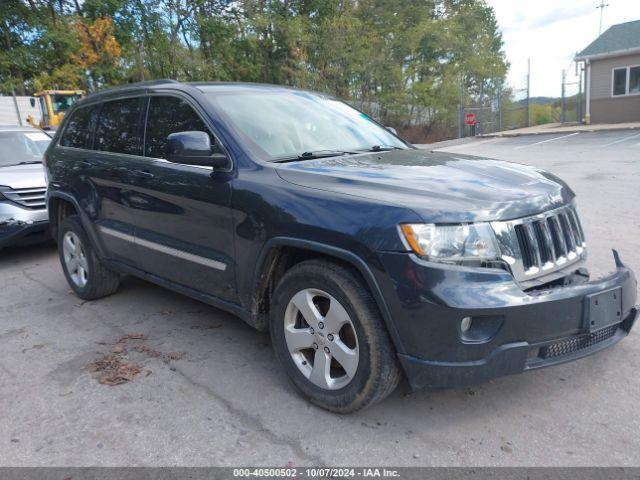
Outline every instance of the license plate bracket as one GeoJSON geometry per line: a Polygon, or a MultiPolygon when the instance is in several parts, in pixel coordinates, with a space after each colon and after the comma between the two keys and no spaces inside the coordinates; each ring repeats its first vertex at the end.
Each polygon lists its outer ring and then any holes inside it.
{"type": "Polygon", "coordinates": [[[622,320],[622,291],[621,287],[616,287],[611,289],[593,294],[585,296],[584,321],[584,326],[587,331],[592,331],[600,329],[619,322],[622,320]]]}

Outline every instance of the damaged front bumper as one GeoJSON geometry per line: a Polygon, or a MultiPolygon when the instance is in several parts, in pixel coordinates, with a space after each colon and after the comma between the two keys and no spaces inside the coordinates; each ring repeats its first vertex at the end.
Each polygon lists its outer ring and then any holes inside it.
{"type": "Polygon", "coordinates": [[[50,238],[48,229],[49,225],[47,210],[43,209],[34,210],[19,207],[9,202],[0,201],[0,248],[11,245],[34,243],[46,240],[50,238]]]}
{"type": "Polygon", "coordinates": [[[637,281],[632,271],[625,266],[614,251],[616,271],[604,278],[530,292],[523,291],[506,272],[496,270],[468,269],[425,262],[407,254],[384,254],[381,261],[394,280],[384,293],[400,339],[399,359],[413,388],[429,388],[457,387],[485,382],[493,378],[562,363],[589,355],[612,345],[628,334],[638,316],[636,301],[637,281]]]}

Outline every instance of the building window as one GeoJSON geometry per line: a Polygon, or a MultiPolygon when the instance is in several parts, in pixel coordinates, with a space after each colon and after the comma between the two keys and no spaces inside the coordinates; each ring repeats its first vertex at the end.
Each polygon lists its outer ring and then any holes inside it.
{"type": "Polygon", "coordinates": [[[612,95],[617,96],[637,94],[640,94],[640,66],[635,66],[631,67],[613,68],[613,78],[612,95]]]}
{"type": "Polygon", "coordinates": [[[640,65],[635,67],[630,67],[629,72],[629,86],[628,93],[632,94],[633,93],[640,93],[640,65]]]}
{"type": "Polygon", "coordinates": [[[613,96],[622,95],[626,95],[626,90],[627,68],[620,68],[618,69],[614,69],[613,76],[613,96]]]}

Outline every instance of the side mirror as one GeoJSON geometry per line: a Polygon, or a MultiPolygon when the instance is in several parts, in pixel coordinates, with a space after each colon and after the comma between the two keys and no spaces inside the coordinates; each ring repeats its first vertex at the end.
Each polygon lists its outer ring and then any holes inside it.
{"type": "Polygon", "coordinates": [[[397,131],[394,127],[388,126],[385,127],[385,128],[395,135],[398,136],[398,132],[397,131]]]}
{"type": "Polygon", "coordinates": [[[30,97],[29,102],[30,100],[30,105],[31,107],[35,107],[36,105],[36,101],[34,97],[30,97]]]}
{"type": "Polygon", "coordinates": [[[174,163],[178,163],[190,165],[210,166],[216,169],[227,167],[229,161],[226,155],[218,153],[212,153],[210,136],[206,132],[198,131],[186,131],[171,134],[167,137],[166,154],[167,160],[174,163]]]}

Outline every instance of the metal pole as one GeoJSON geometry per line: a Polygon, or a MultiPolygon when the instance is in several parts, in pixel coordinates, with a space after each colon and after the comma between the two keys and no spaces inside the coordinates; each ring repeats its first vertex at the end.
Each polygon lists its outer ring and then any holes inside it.
{"type": "Polygon", "coordinates": [[[591,92],[590,93],[591,87],[591,70],[590,61],[586,59],[585,88],[586,99],[585,112],[585,124],[590,124],[591,122],[590,108],[591,92]]]}
{"type": "Polygon", "coordinates": [[[602,32],[603,16],[604,8],[609,6],[609,4],[605,4],[604,1],[605,0],[601,0],[601,4],[595,8],[600,9],[600,17],[599,30],[599,34],[600,36],[602,32]]]}
{"type": "Polygon", "coordinates": [[[464,117],[464,86],[463,77],[461,74],[460,79],[460,97],[459,114],[458,118],[459,132],[459,138],[464,138],[464,117]]]}
{"type": "Polygon", "coordinates": [[[474,136],[478,135],[483,133],[484,124],[485,120],[485,107],[484,100],[485,102],[484,95],[484,86],[485,82],[483,79],[480,85],[479,108],[478,113],[476,119],[476,124],[474,130],[474,136]]]}
{"type": "Polygon", "coordinates": [[[582,114],[583,110],[582,99],[582,85],[583,73],[583,69],[582,66],[579,70],[578,80],[579,80],[578,104],[577,113],[577,119],[575,119],[579,122],[582,122],[583,115],[582,114]]]}
{"type": "Polygon", "coordinates": [[[502,88],[501,85],[498,89],[498,131],[502,131],[503,127],[502,126],[503,122],[502,103],[502,88]]]}
{"type": "Polygon", "coordinates": [[[21,117],[17,100],[15,92],[15,89],[12,88],[12,95],[15,109],[18,120],[19,125],[23,127],[23,123],[21,117]]]}
{"type": "Polygon", "coordinates": [[[526,126],[529,127],[531,126],[530,107],[530,59],[529,57],[527,64],[527,89],[526,112],[526,126]]]}
{"type": "Polygon", "coordinates": [[[564,69],[562,71],[562,77],[561,98],[561,111],[560,120],[561,124],[564,124],[566,119],[565,118],[566,99],[565,98],[565,89],[566,73],[564,69]]]}

